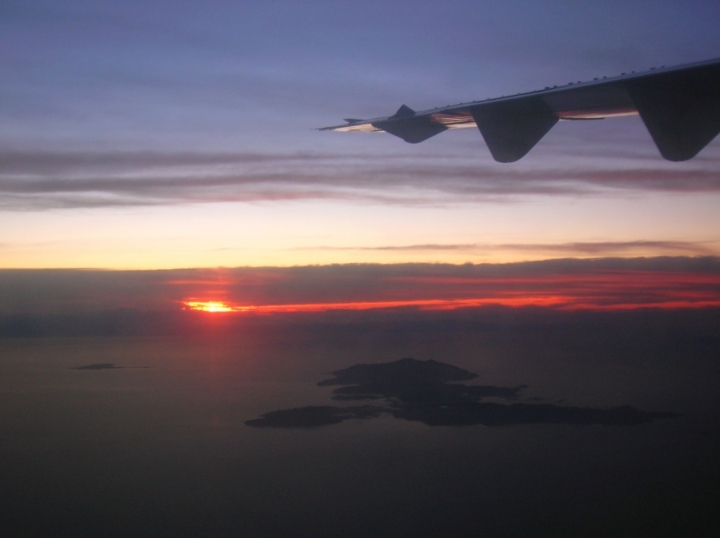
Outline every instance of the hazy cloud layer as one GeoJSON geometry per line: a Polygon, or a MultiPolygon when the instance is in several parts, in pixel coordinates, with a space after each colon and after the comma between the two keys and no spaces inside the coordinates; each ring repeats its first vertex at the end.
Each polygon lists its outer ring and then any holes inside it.
{"type": "Polygon", "coordinates": [[[459,265],[435,264],[404,264],[388,265],[366,264],[288,267],[196,269],[149,271],[47,270],[0,270],[0,314],[7,315],[42,313],[59,314],[96,312],[115,309],[135,309],[145,311],[181,311],[188,301],[220,301],[241,307],[253,307],[255,312],[280,313],[375,309],[379,308],[448,309],[494,305],[600,309],[650,307],[676,308],[720,305],[720,260],[715,257],[658,258],[574,260],[570,259],[507,264],[459,265]]]}
{"type": "Polygon", "coordinates": [[[593,195],[631,191],[672,192],[720,192],[720,159],[712,155],[695,163],[686,164],[681,168],[670,166],[660,159],[620,158],[598,164],[567,156],[558,165],[543,161],[518,165],[499,165],[456,155],[421,154],[223,153],[23,153],[0,152],[0,210],[36,210],[48,208],[100,207],[196,203],[329,199],[398,204],[436,204],[510,199],[530,195],[593,195]]]}

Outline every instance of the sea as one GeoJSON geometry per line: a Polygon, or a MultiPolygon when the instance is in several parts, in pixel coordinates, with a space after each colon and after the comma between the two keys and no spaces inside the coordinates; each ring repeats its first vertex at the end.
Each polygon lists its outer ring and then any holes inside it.
{"type": "Polygon", "coordinates": [[[497,313],[412,315],[380,319],[254,319],[247,315],[220,329],[149,335],[0,337],[0,536],[173,536],[316,537],[717,536],[720,529],[720,313],[716,310],[652,311],[618,313],[560,314],[538,310],[528,315],[509,310],[497,313]],[[626,406],[648,414],[647,420],[626,424],[541,420],[500,423],[433,424],[388,412],[326,424],[254,427],[245,423],[279,410],[352,405],[398,405],[388,397],[355,402],[333,400],[335,385],[317,385],[339,371],[358,365],[391,363],[405,358],[448,364],[478,375],[464,384],[519,388],[515,400],[489,396],[482,403],[605,410],[626,406]]]}

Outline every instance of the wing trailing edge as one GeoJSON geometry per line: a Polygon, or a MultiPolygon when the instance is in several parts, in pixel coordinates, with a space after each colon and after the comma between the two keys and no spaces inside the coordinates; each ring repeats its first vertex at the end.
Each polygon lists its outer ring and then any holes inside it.
{"type": "Polygon", "coordinates": [[[466,103],[417,112],[403,104],[393,116],[365,120],[348,118],[347,124],[319,129],[334,131],[385,131],[410,143],[418,143],[449,129],[478,127],[495,161],[506,163],[514,162],[526,155],[559,120],[587,120],[639,114],[663,157],[671,161],[683,161],[693,158],[720,133],[720,59],[703,62],[622,75],[618,77],[598,79],[511,96],[466,103]]]}

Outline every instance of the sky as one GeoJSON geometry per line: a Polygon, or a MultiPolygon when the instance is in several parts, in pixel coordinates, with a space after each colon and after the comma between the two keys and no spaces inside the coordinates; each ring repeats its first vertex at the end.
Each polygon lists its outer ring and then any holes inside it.
{"type": "Polygon", "coordinates": [[[351,117],[375,117],[393,113],[402,103],[418,109],[543,88],[549,85],[720,57],[717,2],[397,2],[152,2],[8,1],[0,6],[0,268],[78,268],[144,270],[231,267],[279,267],[359,263],[514,263],[559,258],[720,255],[720,143],[715,140],[693,160],[677,164],[662,159],[638,117],[558,124],[521,162],[510,164],[495,163],[476,129],[448,132],[415,146],[383,133],[331,133],[312,130],[351,117]]]}
{"type": "MultiPolygon", "coordinates": [[[[477,129],[450,130],[415,146],[385,133],[318,132],[345,119],[392,115],[402,104],[419,110],[658,67],[720,58],[719,1],[324,1],[2,0],[0,4],[0,432],[0,534],[231,536],[533,536],[698,535],[718,522],[720,419],[720,138],[689,162],[664,161],[639,117],[559,122],[522,161],[495,163],[477,129]],[[409,359],[447,363],[478,375],[478,387],[510,391],[518,401],[483,402],[483,410],[536,413],[535,424],[431,426],[385,408],[377,419],[333,421],[364,402],[334,400],[327,373],[364,365],[409,359]],[[250,428],[293,409],[331,411],[326,427],[250,428]],[[606,420],[614,416],[657,418],[635,426],[606,420]]],[[[419,405],[435,412],[448,406],[425,388],[419,405]]]]}

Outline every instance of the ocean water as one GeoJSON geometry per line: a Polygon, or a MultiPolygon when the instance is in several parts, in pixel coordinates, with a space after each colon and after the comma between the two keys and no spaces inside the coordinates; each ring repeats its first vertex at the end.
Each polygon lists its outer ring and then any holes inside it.
{"type": "Polygon", "coordinates": [[[406,321],[263,323],[189,336],[14,338],[0,339],[0,529],[3,536],[522,536],[712,536],[720,527],[720,323],[716,312],[686,314],[608,315],[580,321],[532,319],[497,322],[437,318],[406,321]],[[253,428],[244,423],[268,412],[299,407],[348,404],[331,400],[333,386],[317,386],[330,372],[357,364],[393,362],[404,357],[445,362],[478,374],[475,384],[523,388],[515,403],[491,398],[487,402],[605,409],[627,405],[642,411],[676,413],[635,425],[549,423],[455,426],[433,426],[388,415],[308,428],[253,428]]]}

